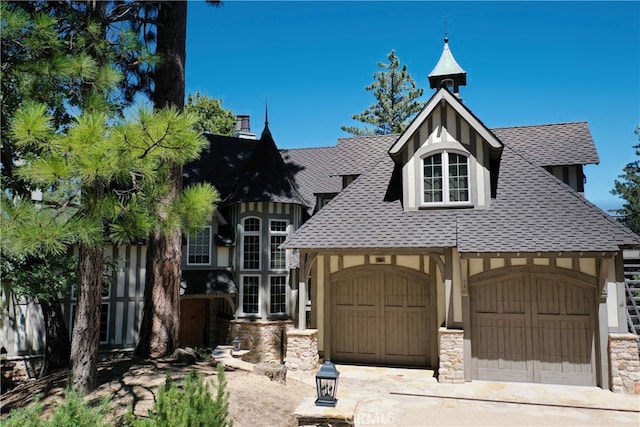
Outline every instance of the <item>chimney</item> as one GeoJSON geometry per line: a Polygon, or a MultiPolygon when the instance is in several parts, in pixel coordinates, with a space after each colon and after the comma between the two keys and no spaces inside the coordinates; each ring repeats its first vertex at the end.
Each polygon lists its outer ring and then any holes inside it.
{"type": "Polygon", "coordinates": [[[236,123],[233,135],[234,137],[246,139],[257,139],[255,133],[251,133],[250,124],[250,115],[236,115],[236,123]]]}

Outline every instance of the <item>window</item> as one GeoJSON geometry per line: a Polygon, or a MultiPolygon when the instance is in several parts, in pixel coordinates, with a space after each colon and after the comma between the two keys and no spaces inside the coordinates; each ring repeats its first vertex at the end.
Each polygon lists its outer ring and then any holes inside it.
{"type": "Polygon", "coordinates": [[[468,204],[470,201],[469,180],[469,161],[468,157],[462,154],[444,151],[444,152],[434,154],[423,159],[423,195],[422,202],[425,204],[468,204]]]}
{"type": "Polygon", "coordinates": [[[287,291],[286,276],[270,276],[270,314],[286,314],[287,310],[287,306],[286,301],[287,291]]]}
{"type": "Polygon", "coordinates": [[[259,300],[260,276],[242,276],[242,311],[246,314],[259,314],[259,300]]]}
{"type": "MultiPolygon", "coordinates": [[[[108,342],[109,324],[110,316],[109,303],[102,303],[100,307],[100,315],[99,340],[101,344],[105,344],[108,342]]],[[[76,314],[77,304],[73,302],[70,307],[71,311],[69,334],[72,337],[76,314]]]]}
{"type": "Polygon", "coordinates": [[[244,227],[242,245],[242,265],[245,270],[260,270],[260,219],[256,218],[246,218],[243,223],[244,227]]]}
{"type": "Polygon", "coordinates": [[[287,221],[283,220],[270,220],[270,270],[285,270],[287,267],[286,250],[278,248],[286,240],[288,233],[287,231],[288,227],[287,221]]]}
{"type": "Polygon", "coordinates": [[[211,227],[208,226],[189,234],[187,245],[187,265],[195,265],[210,264],[211,260],[211,227]]]}

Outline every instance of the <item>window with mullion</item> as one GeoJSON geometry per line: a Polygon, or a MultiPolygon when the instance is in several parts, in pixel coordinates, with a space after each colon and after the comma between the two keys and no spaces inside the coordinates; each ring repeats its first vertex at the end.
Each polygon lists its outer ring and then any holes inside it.
{"type": "Polygon", "coordinates": [[[270,235],[270,270],[285,270],[287,267],[286,250],[278,248],[285,241],[288,235],[288,222],[284,220],[271,220],[269,229],[270,235]]]}
{"type": "Polygon", "coordinates": [[[205,265],[210,263],[211,245],[211,227],[206,227],[191,233],[188,235],[187,250],[187,264],[192,265],[205,265]]]}
{"type": "Polygon", "coordinates": [[[425,204],[441,204],[470,202],[469,158],[463,154],[452,153],[444,151],[424,158],[423,159],[423,198],[422,202],[425,204]]]}
{"type": "Polygon", "coordinates": [[[259,314],[259,300],[260,278],[259,276],[242,276],[242,310],[244,314],[259,314]]]}
{"type": "Polygon", "coordinates": [[[282,275],[277,276],[270,276],[270,314],[286,314],[287,310],[287,305],[286,301],[287,289],[286,276],[282,275]]]}
{"type": "Polygon", "coordinates": [[[247,270],[259,270],[260,268],[261,241],[260,236],[260,219],[256,218],[248,218],[243,221],[242,254],[242,269],[247,270]]]}
{"type": "Polygon", "coordinates": [[[468,185],[469,181],[468,172],[468,160],[466,156],[459,154],[449,153],[448,157],[449,171],[449,202],[465,202],[469,201],[469,192],[468,185]]]}
{"type": "Polygon", "coordinates": [[[442,202],[443,200],[442,154],[438,153],[424,159],[424,164],[423,168],[424,172],[424,203],[431,203],[442,202]]]}

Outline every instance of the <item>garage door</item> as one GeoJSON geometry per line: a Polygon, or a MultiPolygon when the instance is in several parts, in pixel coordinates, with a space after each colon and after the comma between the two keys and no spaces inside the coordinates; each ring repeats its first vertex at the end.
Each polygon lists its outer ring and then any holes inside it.
{"type": "Polygon", "coordinates": [[[372,266],[366,270],[360,270],[356,273],[334,281],[332,288],[333,319],[332,334],[332,359],[336,361],[417,366],[427,366],[429,359],[429,340],[427,324],[429,293],[426,276],[421,277],[388,269],[379,270],[372,266]]]}
{"type": "Polygon", "coordinates": [[[595,385],[595,349],[594,332],[596,328],[595,313],[595,289],[588,285],[568,280],[556,279],[536,274],[526,274],[484,284],[471,286],[473,375],[475,379],[509,381],[519,381],[581,385],[595,385]]]}

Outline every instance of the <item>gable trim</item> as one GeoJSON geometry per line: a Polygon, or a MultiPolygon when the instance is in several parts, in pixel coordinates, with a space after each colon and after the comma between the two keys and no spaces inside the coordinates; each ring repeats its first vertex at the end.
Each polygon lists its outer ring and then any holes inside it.
{"type": "Polygon", "coordinates": [[[477,117],[454,96],[446,88],[441,88],[432,96],[423,110],[413,120],[404,132],[389,150],[389,154],[396,162],[400,159],[403,149],[425,120],[430,120],[432,111],[442,102],[445,102],[451,106],[483,139],[487,141],[492,148],[497,149],[502,149],[503,144],[477,117]]]}

